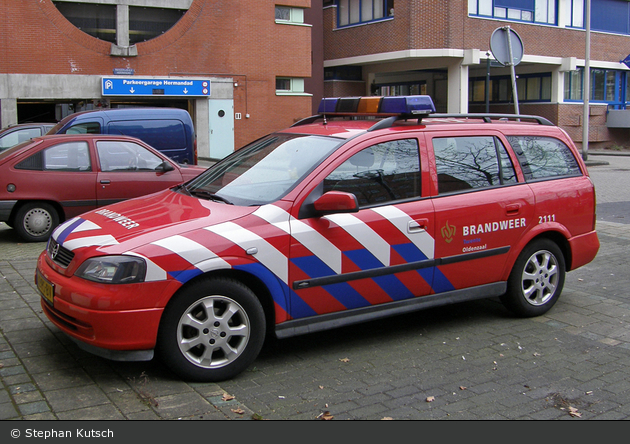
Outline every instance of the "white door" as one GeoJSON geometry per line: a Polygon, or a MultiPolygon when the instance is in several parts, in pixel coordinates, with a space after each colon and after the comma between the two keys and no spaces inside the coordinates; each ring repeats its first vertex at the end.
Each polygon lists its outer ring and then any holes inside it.
{"type": "Polygon", "coordinates": [[[209,157],[213,159],[221,159],[234,152],[234,109],[233,100],[216,100],[212,99],[208,101],[209,103],[209,157]]]}

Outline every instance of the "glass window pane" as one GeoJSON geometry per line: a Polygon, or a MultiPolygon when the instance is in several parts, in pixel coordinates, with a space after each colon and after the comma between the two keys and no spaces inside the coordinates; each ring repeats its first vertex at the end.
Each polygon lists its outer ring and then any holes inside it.
{"type": "Polygon", "coordinates": [[[531,77],[527,79],[527,85],[526,100],[540,100],[540,93],[541,77],[531,77]]]}
{"type": "Polygon", "coordinates": [[[492,0],[479,0],[479,14],[481,15],[492,16],[493,7],[492,2],[493,4],[492,0]]]}
{"type": "Polygon", "coordinates": [[[289,21],[291,17],[290,16],[291,11],[289,7],[281,6],[276,6],[275,9],[275,18],[276,20],[280,20],[289,21]]]}
{"type": "Polygon", "coordinates": [[[373,13],[372,6],[373,0],[362,0],[361,5],[361,22],[373,20],[373,13]]]}
{"type": "Polygon", "coordinates": [[[350,0],[350,23],[359,23],[360,21],[360,0],[350,0]]]}
{"type": "Polygon", "coordinates": [[[90,163],[89,151],[87,142],[71,142],[69,143],[63,143],[49,148],[44,151],[44,159],[43,170],[66,171],[87,171],[91,170],[90,163]]]}
{"type": "Polygon", "coordinates": [[[526,180],[531,180],[542,179],[561,176],[568,176],[581,174],[578,164],[570,149],[561,141],[557,139],[545,137],[515,136],[509,136],[508,139],[518,157],[522,167],[526,180]]]}
{"type": "Polygon", "coordinates": [[[365,149],[354,155],[341,165],[324,180],[324,192],[333,191],[342,191],[351,193],[356,196],[360,206],[383,204],[393,201],[421,196],[421,183],[418,150],[418,145],[416,139],[404,139],[379,144],[365,149]]]}
{"type": "Polygon", "coordinates": [[[498,160],[493,136],[482,137],[433,138],[433,145],[438,176],[438,190],[439,194],[463,190],[495,186],[500,184],[498,160]]]}
{"type": "Polygon", "coordinates": [[[349,0],[339,0],[338,11],[339,19],[339,26],[344,26],[349,24],[349,0]]]}
{"type": "Polygon", "coordinates": [[[606,94],[605,101],[616,101],[616,71],[606,71],[606,94]]]}
{"type": "Polygon", "coordinates": [[[596,69],[591,70],[592,94],[592,100],[598,100],[603,101],[605,97],[605,70],[596,69]]]}

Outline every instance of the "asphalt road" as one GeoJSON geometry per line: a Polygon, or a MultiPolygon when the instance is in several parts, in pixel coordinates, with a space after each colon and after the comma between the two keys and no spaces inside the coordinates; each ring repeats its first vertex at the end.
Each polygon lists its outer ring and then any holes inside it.
{"type": "Polygon", "coordinates": [[[137,363],[111,362],[82,352],[43,317],[39,305],[39,297],[33,283],[35,259],[45,244],[22,244],[8,227],[0,225],[0,419],[61,420],[235,419],[307,420],[452,419],[466,420],[515,419],[556,420],[630,420],[630,275],[626,259],[630,240],[630,157],[590,156],[596,165],[588,167],[597,189],[600,251],[593,263],[568,274],[562,298],[547,315],[532,319],[512,318],[497,300],[483,300],[428,310],[346,328],[267,343],[252,367],[232,380],[214,384],[187,383],[174,377],[159,362],[137,363]]]}

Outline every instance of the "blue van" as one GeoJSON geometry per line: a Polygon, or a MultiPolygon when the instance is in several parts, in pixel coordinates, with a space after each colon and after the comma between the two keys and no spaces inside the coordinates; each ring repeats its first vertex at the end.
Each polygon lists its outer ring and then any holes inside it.
{"type": "Polygon", "coordinates": [[[136,108],[118,108],[77,112],[66,117],[50,130],[47,134],[83,134],[87,133],[102,134],[125,135],[135,137],[142,140],[179,163],[197,164],[197,156],[196,139],[193,123],[190,115],[186,110],[175,108],[136,108]]]}

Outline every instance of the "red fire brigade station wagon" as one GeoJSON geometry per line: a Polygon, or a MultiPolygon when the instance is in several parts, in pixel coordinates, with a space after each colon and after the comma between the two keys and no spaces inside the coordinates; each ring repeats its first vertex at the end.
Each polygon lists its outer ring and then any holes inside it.
{"type": "Polygon", "coordinates": [[[519,316],[543,315],[556,303],[564,285],[565,273],[593,261],[600,246],[595,229],[595,191],[584,164],[568,134],[541,117],[506,115],[437,115],[428,96],[323,99],[319,114],[244,146],[191,181],[164,191],[97,209],[63,223],[55,230],[37,263],[36,282],[42,296],[42,308],[50,320],[84,349],[109,359],[150,360],[155,354],[184,379],[214,381],[236,376],[255,360],[267,335],[289,337],[420,309],[479,298],[499,297],[510,311],[519,316]]]}

